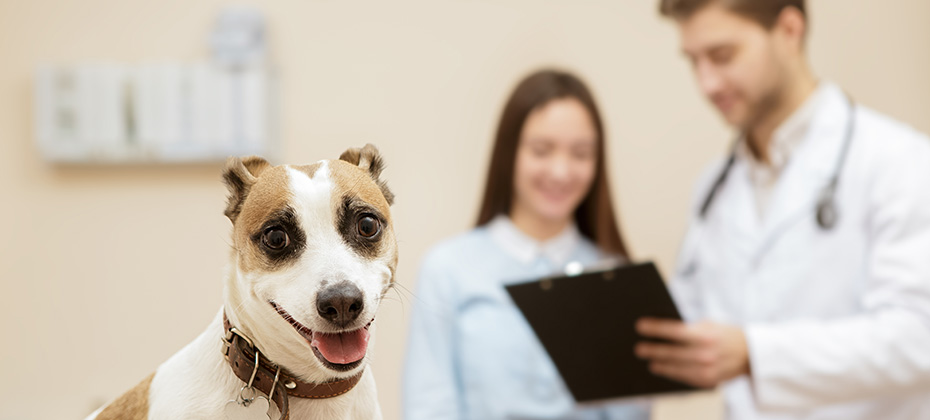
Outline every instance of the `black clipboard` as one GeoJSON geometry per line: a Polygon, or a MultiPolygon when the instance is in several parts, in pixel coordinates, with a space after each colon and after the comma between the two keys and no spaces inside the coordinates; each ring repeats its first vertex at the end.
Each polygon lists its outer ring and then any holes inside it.
{"type": "Polygon", "coordinates": [[[645,339],[635,332],[635,320],[645,316],[663,318],[682,319],[655,265],[649,262],[571,276],[558,276],[522,283],[507,285],[506,289],[533,329],[577,402],[587,402],[617,398],[697,390],[698,388],[652,374],[646,361],[637,357],[634,352],[635,343],[645,339]]]}

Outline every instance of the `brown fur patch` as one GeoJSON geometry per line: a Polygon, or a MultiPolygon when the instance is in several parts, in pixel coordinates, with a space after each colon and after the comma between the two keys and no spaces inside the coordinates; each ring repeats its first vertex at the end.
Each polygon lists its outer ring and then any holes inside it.
{"type": "Polygon", "coordinates": [[[347,150],[341,155],[339,159],[350,163],[368,172],[373,180],[377,183],[389,205],[393,205],[394,200],[394,196],[385,182],[379,178],[385,166],[384,162],[377,148],[371,144],[367,144],[361,148],[351,148],[347,150]]]}
{"type": "Polygon", "coordinates": [[[379,211],[391,223],[390,206],[380,188],[368,174],[360,168],[342,160],[333,160],[329,164],[330,176],[334,184],[331,200],[334,209],[341,207],[343,199],[346,195],[356,196],[379,211]]]}
{"type": "Polygon", "coordinates": [[[266,169],[250,188],[248,195],[244,198],[240,214],[234,223],[234,245],[239,256],[239,268],[247,272],[262,269],[270,269],[267,262],[249,238],[259,230],[272,214],[285,208],[291,199],[291,194],[286,166],[277,166],[266,169]]]}
{"type": "MultiPolygon", "coordinates": [[[[293,198],[286,165],[264,168],[249,189],[248,195],[244,197],[239,217],[234,222],[233,236],[234,246],[239,256],[239,268],[245,272],[260,270],[271,270],[275,268],[269,262],[251,240],[251,236],[260,230],[271,215],[284,209],[293,198]]],[[[290,166],[290,168],[306,173],[311,178],[322,165],[317,163],[309,165],[290,166]]]]}
{"type": "Polygon", "coordinates": [[[155,374],[153,373],[137,385],[109,404],[97,415],[96,420],[144,420],[148,418],[149,406],[149,392],[151,383],[155,374]]]}
{"type": "Polygon", "coordinates": [[[254,156],[249,156],[243,158],[231,157],[227,160],[226,167],[223,174],[223,178],[229,191],[229,196],[227,200],[227,207],[224,213],[234,223],[240,212],[243,202],[248,194],[251,187],[257,179],[270,165],[267,161],[260,157],[254,156]]]}
{"type": "Polygon", "coordinates": [[[371,177],[367,171],[344,160],[330,161],[329,167],[330,175],[334,185],[331,197],[331,201],[334,211],[342,207],[346,196],[353,196],[373,207],[385,218],[385,225],[382,232],[383,236],[380,242],[381,251],[388,247],[393,250],[392,255],[385,255],[388,260],[392,275],[395,271],[397,262],[396,239],[394,235],[392,218],[390,211],[390,205],[380,185],[371,177]]]}
{"type": "Polygon", "coordinates": [[[322,166],[322,163],[315,163],[308,165],[290,166],[291,168],[305,173],[308,177],[312,179],[317,170],[322,166]]]}

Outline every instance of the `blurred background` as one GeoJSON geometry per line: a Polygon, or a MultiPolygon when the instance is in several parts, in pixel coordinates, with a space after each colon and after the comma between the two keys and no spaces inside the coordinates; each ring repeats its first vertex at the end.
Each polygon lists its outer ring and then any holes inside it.
{"type": "MultiPolygon", "coordinates": [[[[304,163],[337,156],[347,148],[370,142],[378,145],[388,165],[384,177],[398,197],[393,212],[400,247],[399,288],[380,308],[373,366],[386,420],[400,419],[400,373],[418,265],[425,251],[439,240],[470,228],[475,220],[495,126],[505,99],[519,78],[542,65],[577,71],[592,87],[605,118],[612,186],[623,229],[636,260],[654,259],[667,276],[673,269],[677,246],[685,227],[691,185],[704,165],[724,153],[732,135],[696,91],[687,62],[680,55],[674,25],[658,17],[656,0],[428,0],[358,1],[282,0],[244,3],[263,13],[267,27],[267,56],[277,94],[267,121],[276,147],[268,149],[277,163],[304,163]]],[[[203,330],[221,305],[222,273],[229,256],[229,222],[223,215],[225,192],[216,158],[179,162],[141,159],[122,164],[91,162],[53,163],[46,160],[38,145],[35,85],[38,67],[100,60],[130,65],[161,60],[198,61],[210,56],[209,39],[219,11],[231,3],[221,0],[29,0],[0,0],[0,218],[4,224],[0,249],[0,420],[77,419],[131,387],[203,330]]],[[[810,0],[810,57],[819,76],[838,82],[860,102],[930,133],[930,3],[925,0],[810,0]]],[[[654,419],[721,419],[723,408],[714,392],[661,398],[654,419]]]]}

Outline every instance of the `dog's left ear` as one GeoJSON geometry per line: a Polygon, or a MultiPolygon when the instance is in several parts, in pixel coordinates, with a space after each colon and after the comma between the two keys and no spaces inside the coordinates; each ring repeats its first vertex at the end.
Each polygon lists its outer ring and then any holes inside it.
{"type": "Polygon", "coordinates": [[[371,144],[367,144],[362,148],[351,148],[342,153],[339,159],[345,161],[357,166],[362,169],[367,171],[380,188],[384,197],[390,206],[394,201],[394,195],[387,186],[385,182],[380,179],[381,173],[385,166],[379,152],[375,146],[371,144]]]}
{"type": "Polygon", "coordinates": [[[262,172],[272,166],[264,159],[257,156],[249,156],[244,158],[234,157],[228,158],[223,174],[223,179],[229,191],[227,206],[224,214],[234,223],[241,210],[242,204],[247,196],[251,187],[255,183],[262,172]]]}

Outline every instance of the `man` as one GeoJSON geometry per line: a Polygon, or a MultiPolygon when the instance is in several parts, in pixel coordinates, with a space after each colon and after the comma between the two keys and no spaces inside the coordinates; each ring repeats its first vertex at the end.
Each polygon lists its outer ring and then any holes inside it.
{"type": "Polygon", "coordinates": [[[641,335],[661,340],[639,342],[636,351],[656,374],[703,387],[722,386],[730,419],[930,419],[930,142],[924,135],[858,104],[834,84],[816,79],[805,55],[806,19],[804,0],[660,0],[660,13],[676,21],[684,54],[690,60],[700,89],[740,136],[726,162],[714,166],[697,185],[691,225],[683,243],[672,291],[687,319],[702,321],[690,324],[667,320],[643,319],[636,325],[641,335]]]}

